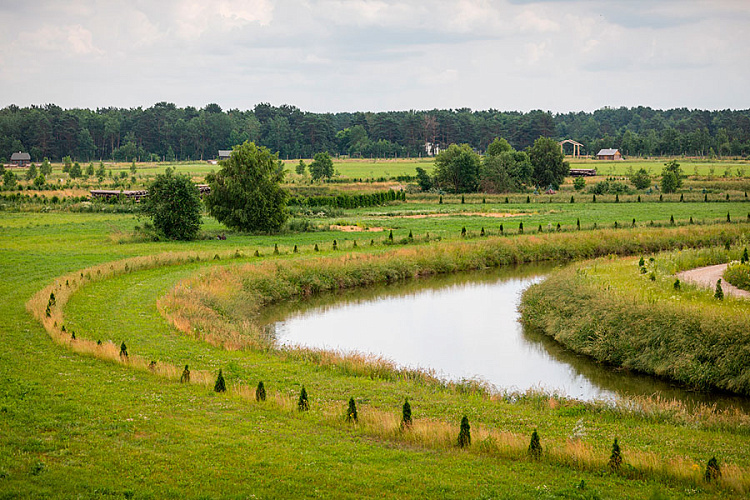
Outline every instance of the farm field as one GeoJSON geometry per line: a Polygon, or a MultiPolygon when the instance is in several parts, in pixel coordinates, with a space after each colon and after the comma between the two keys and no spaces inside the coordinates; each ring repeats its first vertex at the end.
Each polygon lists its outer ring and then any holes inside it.
{"type": "Polygon", "coordinates": [[[747,490],[748,417],[706,413],[701,417],[678,405],[653,402],[645,412],[563,400],[539,393],[497,398],[428,381],[366,377],[321,366],[311,360],[286,358],[256,350],[230,351],[180,333],[162,315],[156,304],[180,282],[224,267],[260,264],[315,266],[321,259],[342,258],[359,242],[354,255],[388,257],[395,252],[481,243],[480,230],[506,244],[537,241],[538,227],[553,240],[561,223],[560,234],[590,246],[611,237],[690,230],[689,218],[703,231],[722,231],[729,212],[735,234],[746,234],[749,206],[739,194],[734,202],[527,203],[521,198],[512,201],[446,197],[443,204],[427,198],[384,206],[298,216],[318,227],[319,231],[258,236],[229,232],[211,218],[205,218],[205,234],[227,233],[227,241],[150,242],[132,231],[144,222],[130,214],[0,211],[1,267],[0,379],[0,493],[5,497],[117,497],[140,498],[311,497],[580,498],[685,497],[741,497],[747,490]],[[54,341],[25,308],[29,298],[61,276],[79,279],[80,271],[100,265],[106,275],[85,285],[64,305],[65,325],[83,341],[126,342],[131,356],[181,366],[188,361],[195,374],[206,373],[208,384],[183,384],[143,369],[78,353],[54,341]],[[388,428],[399,419],[405,397],[409,397],[420,434],[408,439],[388,428]],[[706,485],[700,478],[710,453],[720,455],[727,476],[722,486],[706,485]],[[122,260],[157,255],[166,263],[110,276],[108,269],[122,269],[122,260]],[[619,437],[628,468],[619,473],[607,473],[606,464],[613,438],[619,437]],[[475,442],[469,451],[453,446],[463,414],[469,417],[475,442]],[[536,427],[548,452],[539,462],[527,458],[528,438],[536,427]],[[241,388],[263,379],[270,395],[266,404],[259,404],[241,388]],[[358,400],[361,422],[355,426],[344,423],[343,414],[349,396],[358,400]],[[222,368],[231,391],[218,395],[211,390],[217,369],[222,368]],[[311,412],[296,412],[296,399],[303,384],[311,396],[311,412]],[[584,438],[570,440],[583,418],[584,438]],[[169,261],[174,255],[186,255],[182,261],[169,261]],[[386,244],[392,229],[395,246],[386,244]],[[636,218],[637,229],[624,229],[636,218]],[[517,235],[522,221],[526,234],[517,235]],[[328,227],[353,226],[345,231],[328,227]],[[340,251],[331,251],[335,239],[340,251]]]}

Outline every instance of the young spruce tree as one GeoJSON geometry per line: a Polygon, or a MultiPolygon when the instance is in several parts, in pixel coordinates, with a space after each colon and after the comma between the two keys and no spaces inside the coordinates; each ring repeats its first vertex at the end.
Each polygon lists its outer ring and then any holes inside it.
{"type": "Polygon", "coordinates": [[[214,390],[215,392],[219,393],[226,392],[226,387],[225,380],[223,376],[222,370],[220,369],[215,383],[214,390]]]}
{"type": "Polygon", "coordinates": [[[346,417],[346,421],[350,423],[357,423],[358,419],[358,415],[355,401],[352,396],[349,401],[348,406],[346,417]]]}
{"type": "Polygon", "coordinates": [[[467,416],[464,415],[461,421],[460,425],[460,429],[458,437],[458,446],[462,448],[466,448],[470,446],[471,442],[470,427],[469,422],[467,416]]]}

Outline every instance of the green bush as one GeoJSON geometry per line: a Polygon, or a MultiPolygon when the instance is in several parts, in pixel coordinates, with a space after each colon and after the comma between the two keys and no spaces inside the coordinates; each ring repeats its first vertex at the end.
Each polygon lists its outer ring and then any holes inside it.
{"type": "Polygon", "coordinates": [[[533,459],[537,459],[541,458],[542,451],[542,447],[540,443],[540,439],[538,433],[535,428],[532,434],[528,451],[529,456],[533,459]]]}
{"type": "Polygon", "coordinates": [[[750,263],[744,262],[746,263],[730,263],[724,273],[723,276],[726,281],[736,287],[741,289],[750,291],[750,263]]]}
{"type": "Polygon", "coordinates": [[[307,411],[309,410],[309,406],[308,395],[304,386],[303,386],[300,393],[298,401],[298,411],[307,411]]]}

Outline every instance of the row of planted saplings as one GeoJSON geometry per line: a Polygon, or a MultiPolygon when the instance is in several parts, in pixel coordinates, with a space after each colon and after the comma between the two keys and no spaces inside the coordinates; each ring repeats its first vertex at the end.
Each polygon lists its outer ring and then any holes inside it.
{"type": "MultiPolygon", "coordinates": [[[[471,428],[468,418],[465,414],[461,420],[456,445],[460,448],[469,448],[471,444],[471,428]]],[[[623,462],[623,455],[617,438],[614,438],[608,463],[609,469],[616,472],[621,469],[623,462]]],[[[529,457],[534,460],[539,460],[542,456],[543,449],[538,431],[534,428],[527,451],[529,457]]],[[[708,460],[704,476],[706,482],[716,482],[721,476],[721,470],[717,459],[713,457],[708,460]]],[[[408,431],[412,425],[412,414],[410,402],[406,399],[402,407],[402,417],[399,425],[403,431],[408,431]]],[[[354,424],[358,423],[358,412],[355,400],[351,396],[345,415],[346,422],[354,424]]],[[[303,385],[297,403],[297,409],[301,412],[308,411],[310,407],[308,396],[306,389],[303,385]]],[[[218,393],[226,392],[226,383],[220,368],[213,390],[218,393]]],[[[266,392],[264,384],[261,380],[257,386],[255,394],[256,401],[261,402],[266,400],[266,392]]],[[[181,382],[185,383],[190,381],[190,374],[187,364],[181,378],[181,382]]]]}

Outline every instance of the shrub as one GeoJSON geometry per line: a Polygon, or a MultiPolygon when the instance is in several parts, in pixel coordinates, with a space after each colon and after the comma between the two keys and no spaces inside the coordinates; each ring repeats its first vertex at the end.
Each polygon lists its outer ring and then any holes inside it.
{"type": "Polygon", "coordinates": [[[464,415],[461,421],[460,425],[460,429],[458,437],[458,446],[462,448],[469,447],[471,443],[470,426],[467,416],[464,415]]]}
{"type": "MultiPolygon", "coordinates": [[[[126,345],[123,340],[122,344],[121,342],[120,351],[120,357],[126,358],[128,357],[128,353],[126,345]]],[[[63,326],[63,330],[64,332],[64,328],[63,326]]]]}
{"type": "Polygon", "coordinates": [[[465,226],[463,226],[461,232],[461,236],[464,237],[466,236],[466,231],[467,233],[465,226]]]}
{"type": "Polygon", "coordinates": [[[389,232],[388,240],[392,243],[394,239],[393,235],[393,231],[391,229],[389,232]]]}
{"type": "Polygon", "coordinates": [[[226,387],[225,380],[223,376],[222,370],[220,369],[215,383],[214,390],[215,392],[219,393],[226,392],[226,387]]]}
{"type": "Polygon", "coordinates": [[[273,254],[275,255],[279,255],[279,251],[278,246],[277,244],[274,244],[274,249],[273,254]]]}
{"type": "Polygon", "coordinates": [[[716,458],[714,456],[708,461],[704,477],[707,483],[713,482],[718,480],[721,476],[721,472],[720,467],[716,458]]]}
{"type": "Polygon", "coordinates": [[[745,247],[741,258],[741,263],[747,263],[750,259],[749,259],[747,247],[745,247]]]}
{"type": "Polygon", "coordinates": [[[261,402],[266,400],[266,392],[263,381],[260,381],[257,386],[255,395],[256,401],[261,402]]]}
{"type": "Polygon", "coordinates": [[[523,232],[523,225],[522,221],[519,225],[519,234],[522,234],[523,232]]]}
{"type": "Polygon", "coordinates": [[[298,401],[298,410],[301,411],[308,411],[309,409],[308,395],[304,386],[303,386],[300,393],[298,401]]]}
{"type": "Polygon", "coordinates": [[[580,191],[585,188],[586,182],[584,178],[582,177],[577,177],[573,182],[573,186],[575,190],[576,191],[580,191]]]}
{"type": "Polygon", "coordinates": [[[314,246],[314,250],[315,252],[319,252],[319,248],[317,244],[317,242],[314,246]]]}
{"type": "Polygon", "coordinates": [[[298,253],[298,248],[296,244],[295,244],[293,249],[293,253],[298,253]]]}
{"type": "Polygon", "coordinates": [[[540,443],[540,439],[538,433],[535,428],[532,434],[528,451],[529,456],[533,459],[540,459],[542,452],[542,447],[540,443]]]}
{"type": "Polygon", "coordinates": [[[193,240],[197,235],[202,222],[201,212],[202,204],[197,187],[187,175],[173,175],[172,170],[168,168],[164,174],[159,174],[153,182],[148,186],[148,196],[143,199],[140,206],[141,211],[152,219],[154,227],[159,234],[169,239],[182,240],[193,240]]]}
{"type": "Polygon", "coordinates": [[[681,288],[681,284],[679,278],[677,278],[674,283],[673,286],[674,290],[675,290],[679,291],[681,288]]]}
{"type": "Polygon", "coordinates": [[[480,237],[484,237],[485,235],[485,231],[484,227],[482,227],[480,233],[480,237]]]}
{"type": "Polygon", "coordinates": [[[182,373],[180,380],[181,383],[189,383],[190,381],[190,371],[187,364],[186,364],[182,373]]]}
{"type": "Polygon", "coordinates": [[[337,247],[337,242],[334,238],[332,245],[332,248],[334,251],[337,250],[338,246],[337,247]]]}
{"type": "Polygon", "coordinates": [[[406,398],[402,408],[402,412],[401,427],[406,429],[412,425],[412,414],[410,404],[406,398]]]}
{"type": "Polygon", "coordinates": [[[715,292],[714,297],[719,300],[723,300],[724,296],[723,290],[721,284],[721,279],[719,279],[716,284],[715,292]]]}
{"type": "Polygon", "coordinates": [[[465,204],[465,198],[463,194],[461,197],[461,204],[465,204]]]}
{"type": "Polygon", "coordinates": [[[612,447],[611,453],[608,464],[609,468],[614,471],[619,470],[622,464],[622,457],[621,450],[617,438],[615,438],[612,447]]]}
{"type": "Polygon", "coordinates": [[[348,407],[346,417],[346,421],[350,423],[356,423],[358,420],[358,416],[357,412],[356,405],[354,398],[353,397],[349,399],[348,407]]]}

